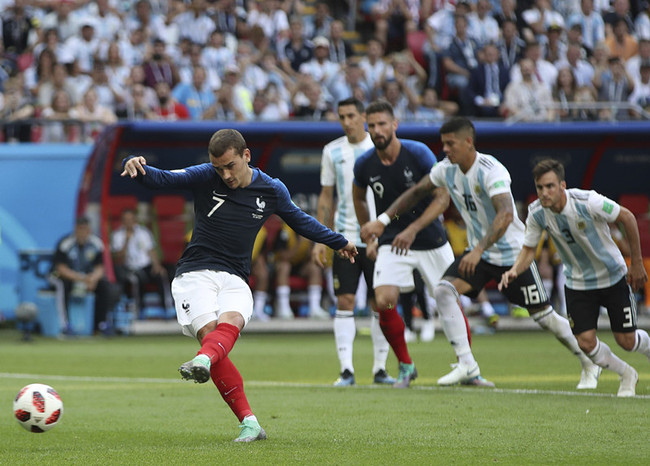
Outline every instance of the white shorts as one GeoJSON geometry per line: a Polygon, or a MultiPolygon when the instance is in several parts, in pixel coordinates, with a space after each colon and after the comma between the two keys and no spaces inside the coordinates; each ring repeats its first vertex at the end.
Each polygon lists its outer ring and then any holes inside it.
{"type": "Polygon", "coordinates": [[[447,243],[438,248],[429,250],[409,250],[406,255],[401,255],[391,252],[391,244],[379,246],[374,272],[374,288],[381,286],[396,286],[400,288],[400,292],[407,292],[414,289],[413,270],[418,269],[426,285],[430,295],[433,296],[433,287],[442,277],[444,273],[454,260],[454,256],[451,245],[447,243]]]}
{"type": "Polygon", "coordinates": [[[211,270],[200,270],[185,273],[178,276],[172,281],[171,289],[175,304],[178,322],[181,326],[184,334],[188,336],[196,337],[198,331],[207,324],[218,319],[223,312],[239,312],[247,325],[252,316],[253,308],[253,300],[250,288],[246,282],[236,275],[226,272],[219,272],[211,270]]]}

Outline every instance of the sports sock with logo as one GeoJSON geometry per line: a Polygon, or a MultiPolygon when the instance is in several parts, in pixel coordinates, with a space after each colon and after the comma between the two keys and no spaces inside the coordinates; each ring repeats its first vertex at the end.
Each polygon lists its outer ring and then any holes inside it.
{"type": "Polygon", "coordinates": [[[206,335],[203,339],[201,348],[197,354],[203,354],[209,356],[212,364],[214,364],[226,357],[232,349],[240,333],[238,327],[227,323],[220,323],[214,330],[206,335]]]}
{"type": "Polygon", "coordinates": [[[227,356],[212,365],[210,371],[213,382],[219,391],[222,397],[241,423],[245,417],[253,414],[244,392],[243,381],[240,373],[227,356]]]}
{"type": "Polygon", "coordinates": [[[412,363],[407,347],[404,335],[405,324],[394,306],[380,311],[380,316],[379,323],[383,333],[394,352],[399,362],[408,364],[412,363]]]}

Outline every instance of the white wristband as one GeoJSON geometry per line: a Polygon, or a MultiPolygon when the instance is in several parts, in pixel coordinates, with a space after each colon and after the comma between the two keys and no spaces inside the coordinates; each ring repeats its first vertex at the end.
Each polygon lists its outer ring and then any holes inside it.
{"type": "Polygon", "coordinates": [[[379,221],[385,226],[389,225],[391,222],[391,220],[389,216],[384,212],[377,217],[378,222],[379,221]]]}

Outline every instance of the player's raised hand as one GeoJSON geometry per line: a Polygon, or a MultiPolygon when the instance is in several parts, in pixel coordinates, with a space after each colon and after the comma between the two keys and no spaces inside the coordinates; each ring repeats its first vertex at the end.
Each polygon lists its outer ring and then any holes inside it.
{"type": "Polygon", "coordinates": [[[518,276],[516,272],[512,269],[509,270],[502,274],[502,276],[501,280],[498,285],[498,290],[501,291],[505,288],[507,288],[510,283],[514,281],[517,277],[518,276]]]}
{"type": "Polygon", "coordinates": [[[138,173],[145,175],[146,173],[144,167],[146,164],[146,159],[142,156],[137,156],[128,160],[125,164],[124,169],[120,176],[129,176],[133,178],[137,177],[138,173]]]}
{"type": "Polygon", "coordinates": [[[363,242],[367,244],[373,240],[373,239],[378,238],[383,234],[385,228],[384,224],[377,220],[376,220],[365,223],[361,228],[361,232],[360,235],[363,242]]]}
{"type": "Polygon", "coordinates": [[[354,258],[358,253],[356,246],[352,243],[348,242],[346,246],[338,251],[338,253],[341,257],[345,259],[349,259],[351,263],[352,263],[356,262],[354,258]]]}
{"type": "Polygon", "coordinates": [[[327,246],[321,243],[317,243],[313,245],[311,255],[312,255],[312,259],[319,267],[324,268],[327,260],[326,258],[327,252],[327,246]]]}

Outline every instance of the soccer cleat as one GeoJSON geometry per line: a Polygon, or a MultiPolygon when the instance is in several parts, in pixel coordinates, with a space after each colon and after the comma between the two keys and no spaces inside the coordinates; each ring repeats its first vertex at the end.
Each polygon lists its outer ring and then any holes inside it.
{"type": "Polygon", "coordinates": [[[577,390],[593,389],[597,388],[599,376],[600,376],[602,369],[601,367],[595,364],[591,364],[591,365],[587,367],[582,369],[580,381],[576,387],[577,390]]]}
{"type": "Polygon", "coordinates": [[[416,342],[417,340],[417,335],[414,331],[410,330],[407,326],[407,328],[405,328],[404,333],[405,342],[408,343],[416,342]]]}
{"type": "Polygon", "coordinates": [[[480,369],[477,363],[474,367],[469,367],[459,362],[459,363],[450,364],[453,369],[450,373],[438,379],[438,385],[446,386],[458,384],[488,387],[494,387],[495,384],[481,377],[480,369]]]}
{"type": "Polygon", "coordinates": [[[385,369],[379,369],[374,375],[374,383],[377,384],[394,384],[396,381],[396,379],[392,377],[387,373],[385,369]]]}
{"type": "Polygon", "coordinates": [[[210,372],[211,362],[209,357],[203,354],[199,354],[192,360],[185,363],[180,366],[179,371],[183,379],[188,380],[193,380],[197,383],[206,383],[210,378],[210,372]]]}
{"type": "Polygon", "coordinates": [[[495,329],[499,326],[498,325],[500,318],[498,314],[492,314],[487,320],[487,324],[494,329],[495,329]]]}
{"type": "Polygon", "coordinates": [[[249,417],[245,417],[241,424],[239,426],[241,429],[239,436],[233,442],[251,442],[259,440],[263,440],[267,438],[266,432],[264,430],[256,419],[252,419],[249,417]]]}
{"type": "Polygon", "coordinates": [[[318,308],[312,309],[310,310],[309,317],[316,320],[328,320],[332,319],[330,313],[319,307],[318,308]]]}
{"type": "Polygon", "coordinates": [[[423,342],[430,342],[434,340],[435,334],[435,325],[432,317],[423,322],[422,327],[420,334],[420,340],[423,342]]]}
{"type": "Polygon", "coordinates": [[[276,317],[283,320],[293,320],[295,316],[294,316],[293,312],[290,308],[282,306],[277,306],[276,309],[276,317]]]}
{"type": "Polygon", "coordinates": [[[411,381],[416,379],[418,374],[416,369],[414,363],[408,364],[400,362],[399,365],[399,374],[397,380],[393,385],[393,388],[409,388],[411,381]]]}
{"type": "Polygon", "coordinates": [[[514,306],[512,309],[511,313],[512,317],[517,318],[526,318],[530,316],[528,310],[522,307],[518,306],[514,306]]]}
{"type": "Polygon", "coordinates": [[[628,365],[623,374],[620,378],[620,382],[619,389],[617,395],[619,397],[635,397],[635,390],[638,380],[638,373],[633,367],[628,365]]]}
{"type": "Polygon", "coordinates": [[[337,387],[350,386],[355,385],[355,378],[353,373],[349,369],[345,369],[340,375],[338,379],[332,384],[337,387]]]}

